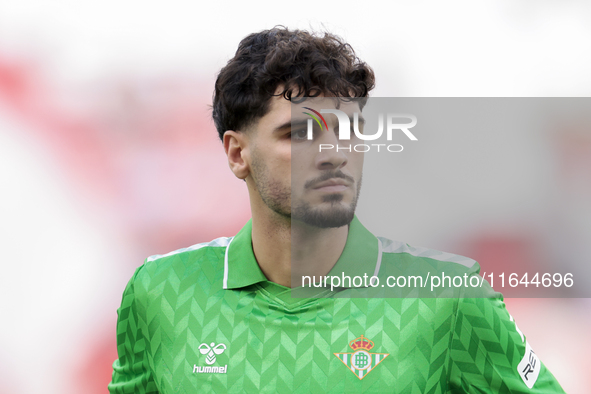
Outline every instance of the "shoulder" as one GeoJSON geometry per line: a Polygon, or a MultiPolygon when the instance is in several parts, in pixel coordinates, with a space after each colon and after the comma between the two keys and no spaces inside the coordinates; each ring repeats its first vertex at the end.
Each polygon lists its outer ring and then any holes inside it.
{"type": "Polygon", "coordinates": [[[175,281],[191,276],[197,275],[204,272],[213,274],[223,269],[226,249],[234,237],[221,237],[208,242],[200,243],[163,254],[153,255],[147,258],[142,266],[138,268],[133,279],[137,284],[140,283],[144,285],[143,287],[151,287],[156,283],[161,283],[169,279],[175,281]]]}
{"type": "Polygon", "coordinates": [[[380,244],[383,258],[387,260],[396,259],[410,261],[415,264],[420,262],[430,265],[434,265],[443,268],[449,268],[464,271],[474,271],[478,272],[480,268],[478,263],[473,259],[464,256],[423,247],[415,247],[400,241],[395,241],[381,237],[377,237],[380,244]]]}
{"type": "Polygon", "coordinates": [[[213,249],[226,248],[229,244],[233,237],[221,237],[208,242],[200,243],[163,254],[152,255],[146,259],[146,264],[159,264],[176,259],[185,257],[189,255],[195,255],[204,254],[213,249]]]}

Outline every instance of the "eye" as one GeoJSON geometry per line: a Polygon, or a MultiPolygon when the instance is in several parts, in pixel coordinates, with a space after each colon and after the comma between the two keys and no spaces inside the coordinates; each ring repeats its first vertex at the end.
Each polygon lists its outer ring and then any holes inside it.
{"type": "Polygon", "coordinates": [[[300,129],[296,130],[292,130],[290,134],[292,140],[302,141],[307,139],[307,130],[305,129],[300,129]]]}

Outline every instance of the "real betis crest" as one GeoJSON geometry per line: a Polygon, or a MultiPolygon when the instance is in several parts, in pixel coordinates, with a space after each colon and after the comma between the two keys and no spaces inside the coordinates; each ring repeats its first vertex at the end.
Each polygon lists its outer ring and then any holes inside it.
{"type": "Polygon", "coordinates": [[[385,353],[372,353],[368,352],[374,347],[374,342],[366,338],[362,335],[349,343],[349,345],[353,351],[352,353],[333,353],[361,380],[389,355],[385,353]]]}

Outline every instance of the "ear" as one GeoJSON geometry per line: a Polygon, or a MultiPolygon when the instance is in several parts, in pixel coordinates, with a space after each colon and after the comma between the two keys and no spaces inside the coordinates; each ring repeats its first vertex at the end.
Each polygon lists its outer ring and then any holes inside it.
{"type": "Polygon", "coordinates": [[[238,132],[231,130],[229,130],[224,133],[223,140],[224,149],[228,158],[229,167],[237,178],[244,179],[249,175],[250,170],[249,166],[248,147],[248,140],[243,132],[238,132]]]}

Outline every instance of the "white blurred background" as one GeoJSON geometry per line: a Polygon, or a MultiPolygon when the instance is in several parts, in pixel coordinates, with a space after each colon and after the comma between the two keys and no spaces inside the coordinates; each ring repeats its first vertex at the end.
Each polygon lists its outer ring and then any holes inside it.
{"type": "MultiPolygon", "coordinates": [[[[590,96],[591,80],[591,3],[583,1],[422,1],[387,4],[375,2],[246,2],[146,1],[0,0],[0,235],[2,250],[0,354],[0,393],[20,394],[41,393],[105,393],[115,355],[115,316],[126,281],[147,256],[236,233],[250,216],[246,187],[231,175],[209,114],[215,74],[234,53],[239,41],[247,34],[281,24],[293,28],[328,30],[344,37],[376,72],[377,84],[373,96],[590,96]]],[[[567,129],[515,141],[514,149],[526,151],[540,144],[553,147],[548,154],[530,156],[535,170],[531,185],[495,190],[494,199],[485,187],[474,188],[470,206],[459,204],[452,191],[441,195],[441,204],[462,220],[460,225],[441,217],[418,219],[401,210],[396,234],[414,244],[468,255],[480,261],[499,259],[518,261],[551,250],[558,256],[587,265],[591,251],[591,130],[567,129]],[[545,183],[556,186],[553,196],[534,194],[545,183]],[[513,215],[526,206],[526,215],[513,215]]],[[[591,303],[584,299],[508,299],[507,307],[537,353],[569,393],[589,393],[591,303]]],[[[460,174],[477,177],[478,170],[460,174]]]]}

